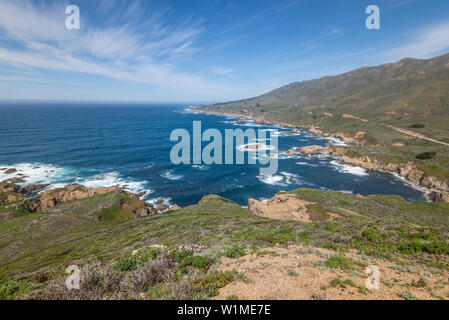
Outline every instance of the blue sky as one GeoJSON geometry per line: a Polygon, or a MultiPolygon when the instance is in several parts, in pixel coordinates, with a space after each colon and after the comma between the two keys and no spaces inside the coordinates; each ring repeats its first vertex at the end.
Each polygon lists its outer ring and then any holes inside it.
{"type": "Polygon", "coordinates": [[[404,57],[427,58],[449,52],[449,1],[445,0],[318,0],[188,0],[168,1],[82,0],[58,1],[0,0],[0,99],[59,100],[104,100],[199,103],[231,100],[255,96],[291,82],[347,72],[358,67],[376,65],[398,60],[404,57]],[[381,30],[369,30],[365,28],[366,7],[373,4],[381,9],[381,30]],[[65,26],[67,5],[77,5],[81,12],[81,30],[67,30],[65,26]]]}

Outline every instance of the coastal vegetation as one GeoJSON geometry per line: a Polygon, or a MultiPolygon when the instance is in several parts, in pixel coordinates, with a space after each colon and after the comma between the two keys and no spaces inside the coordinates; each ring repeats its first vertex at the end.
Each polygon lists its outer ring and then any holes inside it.
{"type": "MultiPolygon", "coordinates": [[[[319,214],[320,218],[309,222],[273,219],[257,216],[229,200],[213,195],[204,197],[198,204],[160,214],[151,214],[144,216],[122,215],[119,204],[135,202],[133,197],[119,189],[104,194],[60,203],[41,212],[24,212],[21,202],[1,205],[0,228],[2,236],[0,244],[0,299],[208,299],[218,296],[230,284],[249,286],[256,284],[236,267],[230,270],[226,269],[227,261],[262,261],[260,268],[273,268],[270,259],[291,259],[288,254],[278,252],[284,248],[308,248],[300,250],[326,250],[325,258],[312,265],[317,272],[361,273],[359,283],[363,277],[364,258],[369,261],[384,260],[399,268],[401,273],[420,268],[437,277],[447,275],[449,258],[449,203],[408,202],[396,196],[376,195],[365,197],[323,190],[301,189],[284,193],[309,203],[311,215],[319,214]],[[68,291],[65,287],[65,269],[69,264],[81,267],[81,290],[68,291]],[[112,217],[119,215],[120,219],[104,219],[105,215],[112,217]]],[[[301,278],[301,274],[291,264],[285,274],[293,278],[301,278]]],[[[418,277],[409,290],[420,289],[418,277]]],[[[342,279],[346,288],[357,288],[350,285],[342,279]]],[[[442,284],[443,288],[449,292],[449,286],[442,284]]],[[[325,289],[330,294],[332,287],[325,289]]]]}

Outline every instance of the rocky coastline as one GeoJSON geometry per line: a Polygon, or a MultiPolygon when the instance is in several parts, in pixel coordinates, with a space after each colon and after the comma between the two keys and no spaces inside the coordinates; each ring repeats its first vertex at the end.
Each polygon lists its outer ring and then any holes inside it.
{"type": "MultiPolygon", "coordinates": [[[[449,185],[446,181],[441,181],[435,177],[428,175],[417,167],[413,162],[398,164],[384,162],[367,156],[357,157],[350,157],[347,152],[348,148],[334,146],[331,141],[327,147],[317,146],[309,146],[292,150],[288,150],[287,154],[293,155],[296,151],[310,158],[319,155],[328,155],[341,163],[363,168],[370,171],[378,171],[393,174],[403,179],[415,188],[424,189],[429,200],[435,202],[449,202],[449,185]]],[[[344,133],[340,133],[330,134],[325,132],[320,128],[313,126],[309,127],[305,126],[299,126],[292,123],[287,123],[269,120],[261,116],[253,117],[250,115],[246,115],[231,113],[223,113],[206,110],[194,109],[190,112],[240,118],[250,120],[258,123],[296,130],[302,129],[315,136],[339,140],[349,145],[364,145],[360,140],[366,133],[361,131],[353,136],[349,136],[344,133]]]]}
{"type": "Polygon", "coordinates": [[[164,205],[164,199],[159,199],[153,204],[148,203],[139,199],[142,195],[129,192],[117,186],[93,188],[89,188],[79,184],[68,185],[62,188],[46,189],[49,185],[45,184],[39,184],[22,186],[16,183],[17,179],[13,178],[0,182],[0,205],[8,206],[12,206],[19,210],[23,210],[28,213],[45,212],[61,204],[103,195],[114,192],[125,195],[130,201],[126,202],[124,201],[120,203],[121,209],[126,210],[132,216],[136,218],[152,215],[165,212],[169,210],[175,211],[181,208],[175,204],[171,206],[164,205]]]}

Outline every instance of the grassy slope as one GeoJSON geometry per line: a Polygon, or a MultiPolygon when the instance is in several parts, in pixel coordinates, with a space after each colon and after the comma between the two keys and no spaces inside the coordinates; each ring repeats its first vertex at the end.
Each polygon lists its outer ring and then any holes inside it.
{"type": "Polygon", "coordinates": [[[283,87],[256,98],[220,104],[204,107],[205,110],[243,114],[278,121],[308,126],[317,125],[331,133],[342,132],[353,134],[361,130],[368,133],[365,144],[377,147],[360,150],[363,154],[395,156],[399,162],[416,161],[415,156],[423,150],[437,152],[439,158],[433,161],[422,161],[418,163],[420,167],[444,179],[449,178],[449,148],[405,135],[385,126],[390,125],[409,129],[444,142],[449,142],[449,58],[448,54],[429,60],[404,59],[396,63],[374,67],[358,69],[342,75],[295,83],[283,87]],[[341,116],[347,113],[376,123],[367,123],[354,119],[346,119],[341,116]],[[406,144],[407,148],[391,148],[394,143],[406,144]],[[424,128],[408,128],[415,124],[423,124],[424,128]],[[323,113],[332,113],[332,117],[323,113]]]}
{"type": "Polygon", "coordinates": [[[294,192],[306,199],[316,201],[326,208],[345,217],[336,221],[309,224],[271,220],[251,215],[247,210],[228,200],[212,195],[201,203],[173,212],[122,222],[104,222],[99,220],[98,214],[101,209],[114,207],[123,195],[114,193],[64,204],[47,213],[30,214],[16,217],[1,212],[0,231],[2,236],[0,242],[0,277],[27,276],[38,270],[61,270],[70,264],[81,264],[94,260],[105,262],[115,260],[126,252],[153,244],[162,244],[172,248],[182,245],[198,244],[206,246],[212,254],[217,254],[236,244],[261,247],[283,244],[289,242],[304,243],[336,249],[356,248],[368,254],[399,259],[413,263],[418,262],[447,268],[448,254],[449,203],[410,203],[394,196],[379,196],[364,198],[335,192],[306,189],[300,189],[294,192]]]}

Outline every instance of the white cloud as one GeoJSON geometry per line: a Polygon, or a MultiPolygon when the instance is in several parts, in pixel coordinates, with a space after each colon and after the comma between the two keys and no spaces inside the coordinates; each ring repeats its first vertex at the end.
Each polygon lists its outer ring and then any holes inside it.
{"type": "Polygon", "coordinates": [[[231,74],[235,72],[235,69],[225,67],[221,66],[212,66],[214,67],[210,67],[210,69],[214,74],[219,75],[227,75],[231,74]]]}
{"type": "MultiPolygon", "coordinates": [[[[65,25],[65,8],[68,2],[57,2],[53,5],[25,0],[0,0],[0,41],[0,61],[11,66],[30,67],[42,70],[83,73],[104,76],[123,81],[150,85],[180,92],[197,92],[198,95],[212,97],[217,94],[221,95],[232,92],[230,88],[208,81],[200,76],[177,71],[175,61],[191,55],[199,49],[195,47],[195,40],[203,32],[202,21],[192,16],[186,17],[176,23],[168,24],[165,19],[166,11],[154,12],[144,15],[138,2],[122,2],[121,14],[114,18],[109,18],[108,27],[91,24],[88,19],[88,15],[81,10],[81,30],[66,30],[65,25]],[[128,17],[127,22],[123,22],[124,16],[128,17]],[[139,23],[139,19],[144,19],[144,23],[139,23]],[[134,14],[136,19],[130,18],[134,14]]],[[[112,7],[103,1],[100,5],[100,12],[112,11],[112,7]]]]}
{"type": "Polygon", "coordinates": [[[404,57],[425,58],[429,58],[441,53],[441,51],[449,49],[449,22],[444,22],[420,30],[414,35],[415,39],[401,46],[394,48],[387,53],[396,60],[404,57]]]}

